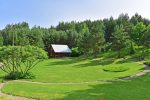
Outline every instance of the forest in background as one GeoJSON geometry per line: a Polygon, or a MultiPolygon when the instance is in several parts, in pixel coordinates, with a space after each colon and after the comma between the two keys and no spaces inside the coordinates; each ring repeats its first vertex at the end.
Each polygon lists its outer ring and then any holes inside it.
{"type": "Polygon", "coordinates": [[[8,24],[4,29],[0,30],[0,46],[6,46],[10,45],[21,46],[29,45],[36,46],[42,48],[47,51],[49,47],[50,44],[66,44],[71,48],[79,49],[77,51],[81,54],[89,55],[93,55],[95,56],[101,52],[110,51],[114,51],[118,52],[118,57],[121,57],[121,53],[123,49],[124,49],[128,50],[128,54],[134,54],[135,52],[135,48],[141,48],[139,47],[149,48],[150,46],[150,20],[142,17],[142,16],[136,13],[135,15],[130,18],[127,14],[120,14],[118,18],[114,19],[113,17],[107,18],[100,20],[90,21],[92,20],[87,20],[80,22],[70,21],[72,22],[60,22],[56,27],[52,26],[49,28],[44,28],[39,26],[35,26],[31,28],[30,28],[28,23],[27,22],[23,22],[14,24],[8,24]]]}

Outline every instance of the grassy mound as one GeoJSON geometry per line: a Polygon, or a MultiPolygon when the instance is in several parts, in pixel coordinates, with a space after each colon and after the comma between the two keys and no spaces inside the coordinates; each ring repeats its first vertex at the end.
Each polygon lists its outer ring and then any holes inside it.
{"type": "Polygon", "coordinates": [[[104,71],[111,72],[123,72],[129,70],[129,68],[125,66],[110,66],[103,68],[104,71]]]}

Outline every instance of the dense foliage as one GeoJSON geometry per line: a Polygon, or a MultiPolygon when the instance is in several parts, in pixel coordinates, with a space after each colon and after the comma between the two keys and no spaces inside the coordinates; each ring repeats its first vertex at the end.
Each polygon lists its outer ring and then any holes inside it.
{"type": "Polygon", "coordinates": [[[72,54],[71,52],[71,57],[79,57],[82,53],[79,49],[78,47],[74,47],[76,48],[72,48],[71,50],[72,54]]]}
{"type": "Polygon", "coordinates": [[[144,18],[140,15],[136,13],[135,15],[130,18],[127,14],[121,14],[116,20],[112,17],[111,17],[107,19],[91,21],[92,20],[88,20],[81,22],[74,22],[76,21],[68,22],[60,22],[56,27],[52,26],[49,28],[43,28],[39,26],[35,26],[31,28],[30,29],[28,23],[24,22],[16,24],[11,24],[7,25],[4,29],[0,31],[0,46],[4,46],[13,45],[17,46],[22,45],[31,45],[43,48],[43,49],[48,50],[50,44],[67,44],[70,48],[74,48],[78,47],[81,51],[82,50],[85,55],[92,55],[96,57],[100,52],[107,51],[109,50],[118,52],[118,57],[122,57],[121,53],[122,49],[127,48],[129,49],[130,54],[134,54],[135,52],[134,47],[137,46],[139,47],[142,46],[150,48],[150,22],[149,20],[144,18]]]}

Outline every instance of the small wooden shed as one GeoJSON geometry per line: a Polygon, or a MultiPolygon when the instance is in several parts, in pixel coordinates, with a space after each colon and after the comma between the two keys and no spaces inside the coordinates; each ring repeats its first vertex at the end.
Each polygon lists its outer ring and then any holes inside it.
{"type": "Polygon", "coordinates": [[[55,57],[53,58],[58,57],[65,57],[70,56],[71,52],[70,47],[69,49],[68,45],[61,45],[55,44],[51,44],[48,51],[49,55],[49,57],[55,57]]]}

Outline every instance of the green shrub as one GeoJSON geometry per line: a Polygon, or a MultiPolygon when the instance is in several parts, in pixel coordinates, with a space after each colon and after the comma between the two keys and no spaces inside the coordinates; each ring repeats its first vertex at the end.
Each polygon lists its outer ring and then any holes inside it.
{"type": "Polygon", "coordinates": [[[112,66],[110,67],[109,65],[108,67],[106,67],[102,70],[106,71],[111,72],[123,72],[129,70],[129,68],[125,66],[114,66],[116,67],[112,66]]]}
{"type": "Polygon", "coordinates": [[[43,61],[43,60],[48,58],[47,55],[47,53],[42,49],[37,47],[31,46],[2,46],[4,47],[0,47],[0,67],[1,65],[0,69],[8,74],[6,77],[6,78],[10,79],[14,79],[27,78],[31,76],[29,72],[32,68],[33,69],[39,62],[43,61]]]}
{"type": "Polygon", "coordinates": [[[134,47],[130,47],[129,53],[132,55],[132,54],[136,54],[134,53],[136,52],[134,47]]]}
{"type": "Polygon", "coordinates": [[[10,79],[14,80],[21,79],[32,79],[36,77],[31,73],[28,72],[28,73],[14,72],[12,72],[10,73],[3,78],[6,79],[10,79]]]}
{"type": "Polygon", "coordinates": [[[77,57],[81,55],[81,52],[80,52],[78,47],[73,48],[71,49],[72,53],[71,52],[71,57],[77,57]]]}

